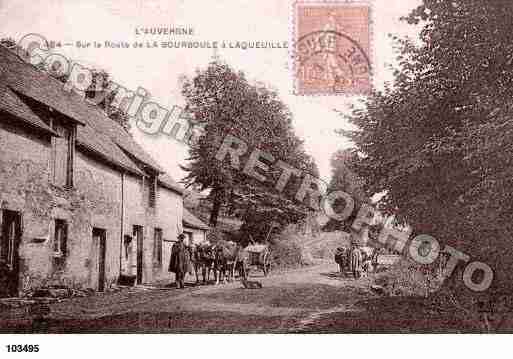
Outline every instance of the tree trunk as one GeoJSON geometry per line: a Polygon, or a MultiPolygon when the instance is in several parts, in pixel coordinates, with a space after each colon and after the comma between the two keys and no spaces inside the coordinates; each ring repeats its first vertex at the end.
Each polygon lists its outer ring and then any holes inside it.
{"type": "Polygon", "coordinates": [[[209,225],[212,227],[216,227],[217,225],[219,213],[222,205],[220,196],[221,196],[220,190],[216,189],[214,189],[213,200],[213,206],[211,211],[209,225]]]}
{"type": "Polygon", "coordinates": [[[235,211],[235,194],[233,188],[230,191],[229,199],[228,216],[233,216],[233,215],[235,211]]]}

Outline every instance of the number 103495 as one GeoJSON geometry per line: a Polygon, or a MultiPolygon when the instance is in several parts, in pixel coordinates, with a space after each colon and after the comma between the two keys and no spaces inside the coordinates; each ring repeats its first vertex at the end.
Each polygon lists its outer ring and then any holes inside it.
{"type": "Polygon", "coordinates": [[[39,352],[39,345],[37,344],[34,345],[30,344],[14,344],[10,345],[6,345],[7,352],[13,353],[18,352],[35,352],[33,353],[39,352]]]}

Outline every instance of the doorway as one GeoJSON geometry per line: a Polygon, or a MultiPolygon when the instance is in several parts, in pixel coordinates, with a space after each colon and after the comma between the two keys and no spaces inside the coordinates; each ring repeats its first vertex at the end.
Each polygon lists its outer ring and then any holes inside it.
{"type": "Polygon", "coordinates": [[[21,213],[4,209],[1,213],[0,261],[0,297],[13,297],[18,296],[19,292],[19,246],[21,239],[21,213]]]}
{"type": "Polygon", "coordinates": [[[185,231],[184,229],[183,233],[186,237],[187,238],[187,242],[186,242],[189,246],[193,245],[193,233],[189,231],[185,231]]]}
{"type": "Polygon", "coordinates": [[[97,261],[98,265],[97,266],[98,274],[97,278],[98,278],[97,288],[99,292],[103,292],[105,289],[106,274],[105,271],[106,265],[105,267],[106,255],[106,230],[98,228],[93,228],[92,236],[93,238],[93,242],[94,248],[97,248],[97,261]]]}
{"type": "Polygon", "coordinates": [[[134,225],[133,228],[133,234],[136,239],[137,250],[137,254],[136,275],[136,280],[137,284],[142,284],[143,280],[143,267],[144,263],[143,260],[143,227],[138,225],[134,225]]]}

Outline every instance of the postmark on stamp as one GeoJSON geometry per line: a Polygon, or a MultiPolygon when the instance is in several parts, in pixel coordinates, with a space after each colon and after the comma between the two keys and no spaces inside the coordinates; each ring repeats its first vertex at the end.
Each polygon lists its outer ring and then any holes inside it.
{"type": "Polygon", "coordinates": [[[293,72],[295,93],[299,95],[364,95],[369,93],[372,87],[371,34],[371,6],[369,2],[359,1],[348,1],[318,2],[305,0],[294,3],[293,39],[294,47],[294,68],[293,72]]]}

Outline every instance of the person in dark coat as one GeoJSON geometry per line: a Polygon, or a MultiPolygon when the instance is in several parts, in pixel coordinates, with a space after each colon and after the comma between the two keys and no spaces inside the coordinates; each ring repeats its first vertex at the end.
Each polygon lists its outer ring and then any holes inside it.
{"type": "Polygon", "coordinates": [[[184,242],[185,238],[185,234],[181,234],[177,237],[178,241],[174,244],[172,248],[169,266],[169,272],[175,272],[175,277],[176,287],[183,289],[184,287],[184,282],[185,274],[189,272],[190,266],[190,261],[189,250],[184,242]]]}
{"type": "Polygon", "coordinates": [[[352,270],[355,279],[356,279],[360,278],[362,273],[363,253],[361,249],[357,246],[353,246],[351,253],[350,264],[351,272],[352,270]]]}
{"type": "Polygon", "coordinates": [[[334,257],[335,261],[339,266],[339,273],[342,274],[345,272],[347,265],[347,257],[346,248],[344,247],[338,247],[336,250],[335,256],[334,257]]]}

